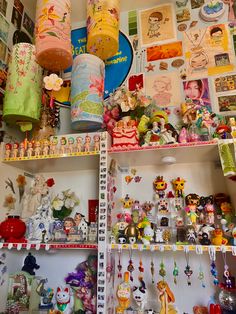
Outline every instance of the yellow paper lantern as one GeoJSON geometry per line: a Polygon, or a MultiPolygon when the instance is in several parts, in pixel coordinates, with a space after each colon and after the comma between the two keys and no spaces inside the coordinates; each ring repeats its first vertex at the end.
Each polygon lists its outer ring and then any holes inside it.
{"type": "Polygon", "coordinates": [[[119,45],[119,31],[120,9],[120,0],[104,0],[96,1],[88,0],[87,7],[87,50],[88,52],[97,56],[103,60],[113,57],[118,51],[119,45]]]}
{"type": "Polygon", "coordinates": [[[71,33],[71,4],[70,0],[37,0],[35,35],[36,55],[37,62],[43,67],[52,71],[60,71],[66,69],[72,65],[71,33]]]}

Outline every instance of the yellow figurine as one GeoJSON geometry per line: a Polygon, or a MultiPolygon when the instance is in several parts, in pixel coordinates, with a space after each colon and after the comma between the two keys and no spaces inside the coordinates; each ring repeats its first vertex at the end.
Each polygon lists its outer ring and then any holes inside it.
{"type": "Polygon", "coordinates": [[[223,237],[223,232],[220,228],[216,228],[213,232],[212,244],[215,245],[227,245],[228,241],[227,239],[223,237]]]}
{"type": "Polygon", "coordinates": [[[172,180],[173,188],[175,192],[175,197],[184,197],[184,186],[186,181],[185,180],[180,178],[180,177],[175,178],[177,179],[172,180]]]}
{"type": "Polygon", "coordinates": [[[119,305],[116,309],[116,313],[124,313],[124,311],[128,308],[130,304],[131,292],[131,287],[129,283],[129,272],[125,272],[124,275],[124,281],[118,285],[117,289],[117,293],[116,293],[119,304],[119,305]]]}
{"type": "Polygon", "coordinates": [[[159,300],[161,304],[161,306],[159,314],[178,314],[178,312],[175,308],[173,304],[175,302],[175,298],[173,293],[170,289],[166,281],[159,281],[157,284],[157,288],[159,292],[159,300]]]}

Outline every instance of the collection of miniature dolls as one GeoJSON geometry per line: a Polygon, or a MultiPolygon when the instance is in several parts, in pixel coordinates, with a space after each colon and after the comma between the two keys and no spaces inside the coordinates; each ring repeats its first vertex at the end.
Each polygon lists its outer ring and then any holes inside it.
{"type": "Polygon", "coordinates": [[[170,181],[174,191],[167,192],[168,184],[162,176],[158,176],[153,180],[154,202],[147,201],[142,204],[128,195],[124,198],[120,200],[122,208],[120,213],[117,216],[117,222],[112,226],[111,243],[129,244],[140,243],[147,245],[151,243],[171,243],[175,242],[178,244],[195,244],[199,243],[203,245],[225,245],[228,243],[234,244],[236,229],[232,220],[233,218],[231,205],[229,197],[223,193],[207,196],[200,196],[195,193],[191,193],[185,196],[184,192],[185,182],[183,178],[178,177],[170,181]]]}
{"type": "Polygon", "coordinates": [[[26,157],[30,158],[34,156],[37,157],[44,156],[63,155],[67,154],[68,155],[84,152],[99,152],[100,148],[100,136],[98,133],[90,134],[85,135],[85,134],[76,135],[56,136],[51,136],[50,140],[46,139],[39,141],[40,140],[32,141],[26,140],[20,143],[15,143],[13,144],[9,143],[5,144],[5,159],[14,158],[21,158],[26,157]]]}

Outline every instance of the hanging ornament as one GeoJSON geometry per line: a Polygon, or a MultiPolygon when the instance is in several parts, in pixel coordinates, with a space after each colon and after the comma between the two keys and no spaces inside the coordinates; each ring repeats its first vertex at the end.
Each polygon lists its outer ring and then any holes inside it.
{"type": "Polygon", "coordinates": [[[189,253],[187,252],[185,252],[185,256],[187,265],[186,266],[184,272],[187,277],[187,282],[188,286],[191,286],[191,279],[190,281],[191,276],[193,273],[193,272],[189,264],[189,253]]]}
{"type": "Polygon", "coordinates": [[[210,270],[212,275],[214,279],[213,280],[214,285],[218,286],[219,285],[219,281],[217,277],[218,277],[218,273],[215,262],[216,258],[216,255],[215,248],[210,248],[209,253],[211,262],[210,266],[210,270]]]}
{"type": "Polygon", "coordinates": [[[163,279],[162,280],[164,281],[164,277],[166,276],[166,272],[165,267],[163,260],[162,261],[160,264],[160,267],[159,274],[163,279]]]}
{"type": "Polygon", "coordinates": [[[206,287],[204,279],[204,274],[201,262],[200,263],[198,278],[201,282],[202,287],[205,288],[206,287]]]}
{"type": "Polygon", "coordinates": [[[118,255],[118,263],[117,267],[118,271],[118,278],[122,278],[122,270],[121,257],[121,253],[119,250],[118,255]]]}
{"type": "Polygon", "coordinates": [[[177,277],[179,274],[179,269],[175,260],[174,261],[174,266],[173,273],[174,279],[174,283],[177,284],[177,277]]]}
{"type": "Polygon", "coordinates": [[[223,276],[224,274],[225,283],[221,284],[224,285],[226,289],[232,289],[233,286],[230,274],[229,267],[227,264],[226,257],[226,252],[222,253],[224,264],[224,271],[223,276]]]}
{"type": "Polygon", "coordinates": [[[71,11],[71,0],[37,0],[35,34],[36,56],[37,62],[45,69],[53,71],[60,71],[69,68],[72,64],[71,35],[71,23],[70,19],[71,11]]]}
{"type": "Polygon", "coordinates": [[[45,86],[45,88],[46,90],[51,92],[50,98],[50,102],[49,107],[52,108],[53,108],[54,104],[54,97],[53,93],[54,91],[56,92],[60,90],[63,83],[63,80],[55,74],[51,74],[48,76],[44,77],[43,81],[45,86]]]}
{"type": "Polygon", "coordinates": [[[152,279],[152,284],[154,284],[154,279],[155,271],[153,257],[152,257],[151,261],[150,268],[152,279]]]}
{"type": "Polygon", "coordinates": [[[134,271],[134,267],[132,257],[132,249],[130,249],[129,256],[129,263],[127,269],[129,271],[130,275],[130,279],[133,283],[133,279],[132,272],[134,271]]]}

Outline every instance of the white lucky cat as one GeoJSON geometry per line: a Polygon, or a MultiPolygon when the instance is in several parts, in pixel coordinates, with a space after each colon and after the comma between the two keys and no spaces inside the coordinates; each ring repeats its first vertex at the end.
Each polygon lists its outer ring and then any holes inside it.
{"type": "Polygon", "coordinates": [[[59,310],[62,313],[67,314],[71,314],[73,310],[73,301],[70,292],[70,288],[68,287],[63,288],[58,286],[56,296],[55,295],[56,300],[56,303],[54,308],[55,310],[59,310]]]}

